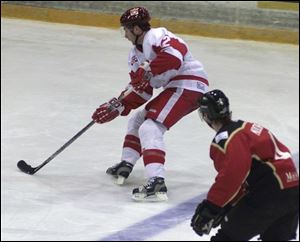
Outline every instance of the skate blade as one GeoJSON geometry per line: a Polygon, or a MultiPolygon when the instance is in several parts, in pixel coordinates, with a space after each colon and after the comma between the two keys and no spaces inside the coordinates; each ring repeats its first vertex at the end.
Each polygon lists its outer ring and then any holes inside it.
{"type": "Polygon", "coordinates": [[[122,176],[117,176],[117,178],[115,182],[117,185],[123,185],[125,181],[126,178],[122,176]]]}
{"type": "Polygon", "coordinates": [[[168,200],[167,193],[163,192],[158,192],[154,194],[156,195],[147,196],[146,194],[134,194],[132,195],[132,199],[138,202],[161,202],[166,201],[168,200]]]}
{"type": "Polygon", "coordinates": [[[126,179],[125,177],[118,175],[114,175],[107,173],[111,178],[114,182],[115,184],[119,185],[123,185],[126,179]]]}

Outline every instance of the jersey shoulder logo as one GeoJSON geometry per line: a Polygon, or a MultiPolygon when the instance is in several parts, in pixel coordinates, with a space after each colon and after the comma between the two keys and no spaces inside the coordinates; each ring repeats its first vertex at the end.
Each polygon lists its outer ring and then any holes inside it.
{"type": "Polygon", "coordinates": [[[227,131],[224,131],[215,136],[215,142],[218,143],[222,140],[224,140],[228,139],[229,136],[227,131]]]}
{"type": "Polygon", "coordinates": [[[251,125],[250,131],[258,136],[260,136],[261,132],[263,131],[263,127],[261,125],[254,123],[253,125],[252,123],[252,127],[251,125]]]}
{"type": "Polygon", "coordinates": [[[230,124],[226,126],[226,130],[221,131],[215,136],[213,140],[212,145],[220,150],[224,153],[226,153],[226,150],[228,145],[231,141],[234,136],[238,134],[245,128],[246,122],[245,122],[241,120],[237,120],[239,121],[234,121],[230,123],[230,124]]]}

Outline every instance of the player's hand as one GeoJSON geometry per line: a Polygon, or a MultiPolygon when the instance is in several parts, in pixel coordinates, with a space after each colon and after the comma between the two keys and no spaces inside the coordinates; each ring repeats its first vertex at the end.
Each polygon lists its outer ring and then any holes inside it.
{"type": "Polygon", "coordinates": [[[116,98],[112,98],[111,100],[103,104],[98,108],[96,110],[93,114],[92,117],[93,120],[98,123],[104,123],[109,122],[116,118],[116,117],[120,115],[120,114],[124,109],[124,108],[121,102],[116,98]]]}
{"type": "Polygon", "coordinates": [[[207,200],[204,200],[203,202],[199,204],[193,216],[191,221],[191,225],[194,231],[200,236],[204,234],[209,234],[211,229],[219,224],[221,220],[220,217],[222,210],[222,208],[215,205],[207,200]]]}
{"type": "Polygon", "coordinates": [[[150,65],[148,61],[146,61],[140,65],[136,72],[131,74],[131,81],[130,83],[136,91],[141,92],[143,92],[150,84],[149,82],[152,76],[150,65]]]}

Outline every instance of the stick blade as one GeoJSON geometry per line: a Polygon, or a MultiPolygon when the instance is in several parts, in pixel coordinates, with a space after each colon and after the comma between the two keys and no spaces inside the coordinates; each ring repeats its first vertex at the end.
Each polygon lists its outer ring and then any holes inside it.
{"type": "Polygon", "coordinates": [[[17,164],[18,168],[23,172],[31,175],[35,173],[34,167],[33,169],[30,165],[28,165],[24,160],[20,160],[17,164]]]}

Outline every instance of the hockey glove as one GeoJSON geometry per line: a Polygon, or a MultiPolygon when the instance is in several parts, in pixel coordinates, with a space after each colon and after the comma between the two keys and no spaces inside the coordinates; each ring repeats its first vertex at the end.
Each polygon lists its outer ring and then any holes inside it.
{"type": "Polygon", "coordinates": [[[136,72],[131,74],[131,81],[130,83],[136,91],[141,92],[143,92],[150,84],[149,82],[153,75],[152,76],[150,65],[148,61],[146,61],[140,65],[136,72]]]}
{"type": "Polygon", "coordinates": [[[116,98],[112,98],[111,100],[103,104],[98,108],[96,110],[92,116],[92,118],[95,122],[100,123],[104,123],[112,121],[114,119],[122,113],[124,109],[124,107],[120,101],[116,98]]]}
{"type": "Polygon", "coordinates": [[[224,216],[220,214],[222,214],[222,208],[216,205],[215,205],[207,200],[204,200],[203,202],[199,204],[193,216],[191,221],[191,225],[194,231],[200,236],[204,234],[209,234],[212,228],[217,227],[223,219],[224,216]]]}

